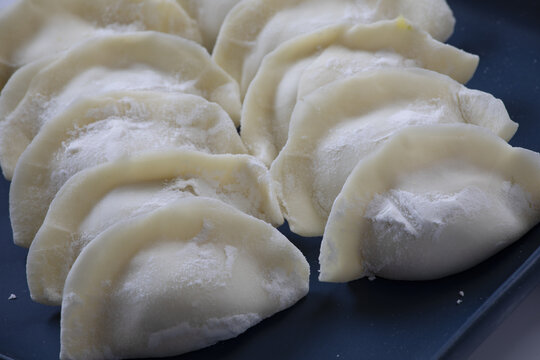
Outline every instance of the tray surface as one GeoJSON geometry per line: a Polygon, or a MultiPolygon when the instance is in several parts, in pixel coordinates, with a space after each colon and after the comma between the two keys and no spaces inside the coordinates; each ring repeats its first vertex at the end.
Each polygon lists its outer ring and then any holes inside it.
{"type": "MultiPolygon", "coordinates": [[[[519,241],[477,266],[465,272],[436,281],[408,282],[363,279],[346,284],[327,284],[316,281],[320,238],[302,238],[290,233],[285,225],[280,230],[305,254],[311,266],[310,293],[296,305],[264,321],[237,338],[176,358],[181,359],[358,359],[423,359],[443,356],[464,358],[493,327],[504,313],[513,307],[527,292],[538,284],[540,257],[540,226],[536,226],[519,241]],[[463,304],[456,305],[460,290],[465,292],[463,304]]],[[[491,93],[504,101],[512,119],[521,125],[511,144],[540,152],[540,20],[540,3],[533,1],[448,0],[457,21],[455,32],[449,43],[480,56],[480,64],[475,77],[469,82],[468,87],[491,93]]],[[[2,179],[0,185],[0,287],[0,358],[27,359],[56,359],[59,353],[60,309],[34,303],[30,300],[26,283],[25,266],[27,250],[13,245],[8,210],[9,183],[2,179]],[[17,300],[7,300],[11,293],[16,294],[17,300]]]]}

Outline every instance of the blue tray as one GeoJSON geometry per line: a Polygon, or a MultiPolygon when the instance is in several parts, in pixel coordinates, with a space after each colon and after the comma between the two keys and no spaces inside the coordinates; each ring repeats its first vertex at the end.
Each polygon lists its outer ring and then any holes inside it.
{"type": "MultiPolygon", "coordinates": [[[[519,241],[478,266],[457,275],[434,281],[420,282],[404,282],[381,280],[369,281],[365,279],[345,284],[327,284],[316,281],[320,238],[306,239],[292,234],[285,225],[281,230],[301,249],[310,262],[312,274],[310,294],[295,306],[264,321],[237,338],[176,358],[185,359],[393,359],[466,358],[503,317],[538,284],[540,272],[540,226],[535,227],[519,241]],[[460,290],[466,292],[461,305],[456,304],[460,290]]],[[[504,101],[511,117],[521,125],[511,144],[540,151],[540,3],[533,1],[448,0],[457,18],[456,31],[449,43],[481,56],[480,66],[469,87],[493,93],[504,101]]],[[[13,246],[8,214],[8,182],[0,180],[0,189],[0,265],[0,358],[27,359],[58,359],[60,309],[33,303],[29,298],[25,274],[26,250],[13,246]],[[11,293],[17,294],[17,300],[7,300],[11,293]]]]}

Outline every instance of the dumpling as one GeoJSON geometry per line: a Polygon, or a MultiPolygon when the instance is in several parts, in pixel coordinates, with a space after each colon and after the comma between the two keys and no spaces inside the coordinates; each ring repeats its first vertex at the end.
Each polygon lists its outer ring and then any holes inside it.
{"type": "Polygon", "coordinates": [[[84,39],[101,34],[148,30],[163,32],[181,36],[198,42],[202,39],[196,24],[183,9],[174,0],[94,0],[90,1],[78,0],[19,0],[0,14],[0,89],[2,88],[12,72],[19,67],[52,54],[65,50],[84,39]]]}
{"type": "Polygon", "coordinates": [[[381,69],[330,84],[312,93],[299,101],[292,115],[288,142],[272,165],[271,171],[284,214],[293,232],[307,236],[321,236],[333,203],[350,173],[359,160],[366,156],[400,129],[413,125],[445,123],[468,123],[485,127],[506,140],[511,139],[517,128],[517,124],[511,121],[502,102],[490,95],[476,90],[470,90],[446,76],[424,69],[381,69]]]}
{"type": "Polygon", "coordinates": [[[158,210],[145,217],[111,228],[90,243],[77,259],[67,278],[62,304],[61,325],[61,359],[97,358],[104,359],[155,357],[170,356],[198,349],[238,335],[265,318],[294,304],[308,292],[309,266],[301,252],[272,226],[239,211],[217,200],[200,198],[190,198],[158,210]]]}
{"type": "Polygon", "coordinates": [[[59,191],[49,208],[47,215],[30,248],[27,261],[27,278],[32,300],[52,305],[60,305],[65,280],[69,270],[82,248],[107,228],[124,220],[136,217],[186,197],[195,196],[218,199],[246,213],[277,226],[283,224],[283,218],[273,189],[268,171],[264,165],[249,155],[211,155],[199,152],[185,151],[171,151],[166,153],[146,154],[101,165],[82,171],[69,179],[59,191]]]}
{"type": "MultiPolygon", "coordinates": [[[[137,90],[155,90],[188,93],[199,95],[219,104],[238,122],[240,113],[240,99],[237,84],[221,69],[212,60],[204,48],[194,42],[170,35],[152,32],[141,32],[128,34],[104,36],[87,41],[58,56],[55,60],[36,74],[30,83],[24,96],[16,106],[6,104],[14,110],[4,119],[0,119],[0,162],[6,178],[11,178],[17,159],[44,123],[61,112],[77,99],[84,96],[101,94],[112,91],[137,90]]],[[[7,94],[12,89],[6,87],[4,90],[7,94]]],[[[10,82],[14,88],[18,83],[10,82]]]]}
{"type": "Polygon", "coordinates": [[[382,20],[393,19],[402,15],[440,41],[446,40],[452,34],[455,21],[452,13],[445,0],[381,0],[377,1],[367,0],[244,0],[232,9],[224,22],[213,53],[214,60],[239,83],[241,94],[244,95],[251,81],[255,75],[265,55],[271,52],[284,42],[295,37],[332,25],[345,23],[356,24],[367,24],[382,20]]]}
{"type": "Polygon", "coordinates": [[[471,78],[478,64],[478,57],[439,42],[423,31],[417,29],[402,18],[391,21],[383,21],[367,25],[351,25],[343,24],[329,27],[291,40],[279,47],[266,57],[251,84],[245,97],[241,123],[241,136],[249,151],[269,166],[286,143],[290,118],[297,100],[328,83],[381,67],[421,67],[446,74],[463,84],[471,78]]]}
{"type": "Polygon", "coordinates": [[[33,62],[21,68],[13,74],[8,81],[0,95],[0,122],[4,120],[17,106],[24,97],[32,80],[38,73],[55,59],[55,56],[50,56],[33,62]]]}
{"type": "Polygon", "coordinates": [[[434,279],[464,270],[482,261],[521,237],[540,220],[540,155],[528,150],[512,147],[491,133],[469,125],[440,125],[438,126],[409,128],[395,136],[376,152],[359,162],[334,203],[322,241],[320,257],[320,280],[336,282],[350,281],[368,275],[375,275],[391,279],[414,280],[434,279]]]}
{"type": "Polygon", "coordinates": [[[213,48],[220,29],[225,18],[229,12],[240,0],[177,0],[180,5],[188,12],[192,18],[196,19],[202,36],[204,46],[211,52],[213,48]]]}
{"type": "Polygon", "coordinates": [[[47,123],[23,154],[17,166],[10,189],[10,215],[14,236],[14,242],[18,245],[28,247],[44,219],[50,203],[61,186],[72,176],[83,169],[148,151],[179,149],[197,150],[209,153],[245,153],[245,149],[231,120],[220,106],[195,95],[141,91],[137,92],[121,92],[83,100],[69,108],[60,115],[47,123]]]}

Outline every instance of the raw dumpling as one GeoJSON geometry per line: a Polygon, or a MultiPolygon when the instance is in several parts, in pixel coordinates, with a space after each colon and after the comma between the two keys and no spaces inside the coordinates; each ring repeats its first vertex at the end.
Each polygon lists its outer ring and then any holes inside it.
{"type": "Polygon", "coordinates": [[[177,35],[200,42],[201,36],[196,24],[183,9],[173,0],[94,0],[90,1],[80,0],[19,0],[0,15],[0,90],[14,70],[28,63],[65,50],[84,39],[101,34],[148,30],[163,32],[177,35]]]}
{"type": "Polygon", "coordinates": [[[357,162],[402,128],[413,125],[444,123],[468,123],[485,127],[506,140],[511,139],[517,128],[517,124],[511,121],[502,102],[490,95],[476,90],[470,90],[446,76],[424,69],[383,69],[364,73],[348,79],[334,82],[312,93],[299,101],[292,115],[288,142],[271,166],[272,178],[277,182],[276,191],[292,231],[300,235],[311,236],[321,236],[334,200],[357,162]]]}
{"type": "MultiPolygon", "coordinates": [[[[6,178],[11,178],[18,158],[23,151],[44,124],[80,97],[101,94],[112,91],[137,90],[155,90],[196,94],[221,105],[235,121],[239,121],[240,109],[240,99],[237,84],[221,69],[212,60],[204,48],[194,42],[174,36],[155,32],[141,32],[128,34],[103,36],[89,40],[60,55],[54,61],[37,73],[29,84],[23,98],[18,97],[18,104],[1,104],[13,109],[4,119],[0,119],[0,162],[6,178]]],[[[20,86],[14,82],[10,82],[11,87],[20,86]]],[[[5,87],[4,92],[9,93],[12,89],[5,87]]]]}
{"type": "Polygon", "coordinates": [[[71,176],[84,169],[146,151],[179,149],[198,150],[210,153],[245,153],[245,149],[231,120],[219,105],[209,102],[198,96],[174,93],[142,92],[121,92],[83,100],[64,111],[61,116],[52,119],[46,124],[21,157],[16,169],[10,191],[10,214],[14,237],[14,242],[18,245],[28,247],[32,241],[44,218],[50,203],[59,189],[71,176]]]}
{"type": "Polygon", "coordinates": [[[284,42],[295,37],[332,25],[345,23],[356,24],[367,24],[382,20],[393,19],[402,15],[440,41],[446,40],[453,31],[455,20],[445,0],[267,0],[244,0],[233,8],[224,22],[213,53],[214,60],[239,83],[241,94],[244,95],[265,56],[284,42]]]}
{"type": "Polygon", "coordinates": [[[436,126],[410,128],[395,136],[376,152],[359,162],[334,203],[323,238],[320,257],[320,280],[336,282],[350,281],[368,275],[375,275],[391,279],[414,280],[434,279],[464,270],[482,261],[521,237],[540,220],[540,155],[528,150],[512,147],[491,133],[469,125],[440,125],[436,126]]]}
{"type": "Polygon", "coordinates": [[[241,0],[177,0],[192,18],[196,19],[203,39],[204,46],[211,52],[213,48],[222,24],[229,11],[241,0]]]}
{"type": "Polygon", "coordinates": [[[269,166],[286,143],[290,118],[297,100],[311,92],[331,82],[352,76],[361,72],[383,67],[421,67],[446,74],[463,84],[471,78],[478,64],[478,57],[439,42],[423,31],[417,29],[402,18],[391,21],[383,21],[367,25],[343,25],[332,26],[294,39],[279,47],[265,58],[246,94],[242,116],[241,135],[249,151],[269,166]]]}
{"type": "Polygon", "coordinates": [[[107,228],[124,220],[136,217],[186,197],[195,196],[219,199],[246,213],[277,226],[283,224],[283,218],[273,189],[268,171],[264,165],[249,155],[216,155],[187,151],[172,151],[167,153],[147,154],[101,165],[82,171],[68,180],[58,193],[49,208],[47,215],[30,248],[27,263],[27,278],[32,300],[52,305],[60,305],[65,280],[69,270],[82,248],[107,228]]]}
{"type": "Polygon", "coordinates": [[[61,326],[61,359],[108,359],[158,357],[175,355],[205,347],[238,335],[265,318],[294,304],[308,292],[309,266],[301,252],[273,227],[217,200],[200,198],[189,198],[156,211],[145,217],[110,228],[89,244],[78,257],[67,278],[62,305],[61,326]]]}
{"type": "Polygon", "coordinates": [[[32,80],[39,72],[53,61],[57,57],[51,56],[33,62],[30,64],[24,66],[17,71],[11,76],[0,95],[0,122],[7,118],[7,117],[17,106],[24,97],[32,80]]]}

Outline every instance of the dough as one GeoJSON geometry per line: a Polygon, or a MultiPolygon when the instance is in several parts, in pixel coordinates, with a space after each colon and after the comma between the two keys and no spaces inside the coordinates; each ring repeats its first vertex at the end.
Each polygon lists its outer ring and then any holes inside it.
{"type": "Polygon", "coordinates": [[[241,0],[177,0],[180,5],[189,13],[192,18],[196,19],[203,39],[204,46],[211,52],[213,48],[222,24],[229,11],[241,0]]]}
{"type": "MultiPolygon", "coordinates": [[[[95,38],[79,45],[64,53],[37,73],[31,81],[23,98],[19,100],[17,105],[7,103],[1,104],[13,109],[4,119],[0,119],[0,162],[6,178],[10,179],[19,156],[45,123],[60,113],[78,98],[114,91],[137,90],[158,90],[170,92],[187,93],[199,95],[219,104],[238,122],[240,111],[240,100],[237,85],[227,74],[214,63],[204,48],[194,42],[170,35],[153,32],[139,32],[130,34],[112,35],[95,38]]],[[[19,86],[17,82],[10,82],[11,87],[19,86]]],[[[11,88],[5,87],[5,93],[11,92],[11,88]]]]}
{"type": "Polygon", "coordinates": [[[273,227],[216,200],[200,198],[190,198],[156,211],[143,218],[111,228],[90,243],[77,259],[67,278],[62,304],[61,325],[61,359],[84,358],[115,359],[171,356],[198,349],[238,335],[265,318],[294,304],[308,292],[309,266],[301,252],[273,227]]]}
{"type": "Polygon", "coordinates": [[[183,9],[173,0],[94,0],[90,1],[80,0],[19,0],[3,11],[0,15],[0,90],[14,70],[28,63],[67,49],[79,42],[97,35],[147,30],[169,33],[200,42],[201,36],[196,24],[183,9]]]}
{"type": "Polygon", "coordinates": [[[445,41],[453,31],[455,20],[445,0],[244,0],[232,9],[223,24],[219,38],[214,49],[213,56],[216,62],[240,84],[240,91],[243,96],[265,56],[287,40],[332,25],[345,23],[356,24],[368,24],[383,20],[394,19],[402,15],[420,28],[425,30],[438,40],[445,41]]]}
{"type": "Polygon", "coordinates": [[[230,118],[217,104],[211,103],[198,96],[177,93],[141,92],[119,92],[83,100],[64,111],[62,115],[49,121],[23,154],[16,169],[10,189],[10,214],[15,244],[26,247],[30,245],[45,216],[50,203],[59,189],[71,176],[87,168],[148,151],[179,149],[198,150],[210,153],[245,153],[245,149],[230,118]]]}
{"type": "Polygon", "coordinates": [[[471,78],[478,64],[478,57],[437,41],[428,34],[411,25],[403,18],[390,21],[383,21],[366,25],[356,25],[344,24],[332,26],[291,40],[279,47],[266,57],[249,88],[246,95],[242,114],[241,135],[249,151],[269,166],[286,143],[290,118],[297,100],[328,83],[381,67],[422,67],[448,75],[460,82],[465,83],[471,78]]]}
{"type": "Polygon", "coordinates": [[[480,128],[467,125],[438,125],[440,126],[411,127],[396,135],[378,150],[358,163],[333,205],[321,246],[320,261],[320,281],[345,282],[369,275],[402,280],[422,280],[438,278],[464,270],[484,260],[521,237],[540,220],[540,154],[520,148],[513,148],[503,140],[480,128]]]}
{"type": "Polygon", "coordinates": [[[277,183],[276,190],[292,232],[305,236],[321,236],[334,200],[357,162],[370,153],[400,129],[412,125],[446,123],[469,123],[487,128],[506,140],[510,139],[517,129],[517,124],[511,121],[502,102],[489,94],[467,88],[444,75],[421,69],[395,69],[387,68],[366,73],[330,84],[312,93],[299,101],[292,115],[288,142],[271,166],[272,177],[277,183]]]}
{"type": "Polygon", "coordinates": [[[47,215],[30,248],[27,261],[27,276],[31,297],[35,301],[51,305],[60,305],[65,280],[69,270],[82,248],[110,226],[146,213],[186,197],[194,196],[218,199],[246,213],[277,226],[284,222],[266,167],[249,155],[214,155],[190,151],[170,151],[153,154],[145,154],[104,164],[81,171],[69,179],[59,191],[49,208],[47,215]]]}

